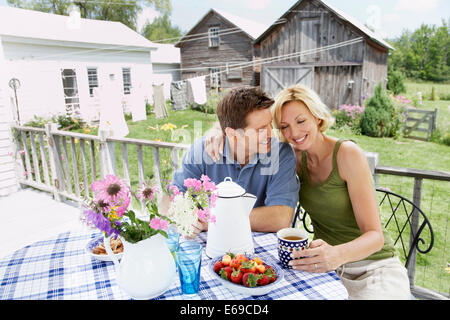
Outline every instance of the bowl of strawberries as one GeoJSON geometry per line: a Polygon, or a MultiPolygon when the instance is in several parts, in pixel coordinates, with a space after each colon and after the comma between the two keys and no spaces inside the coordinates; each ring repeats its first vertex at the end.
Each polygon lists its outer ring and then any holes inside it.
{"type": "Polygon", "coordinates": [[[283,279],[284,275],[282,268],[278,266],[276,262],[269,257],[265,257],[254,255],[246,255],[242,254],[226,253],[227,254],[212,259],[209,264],[209,270],[213,275],[222,285],[231,290],[244,295],[249,295],[258,296],[267,294],[283,279]]]}

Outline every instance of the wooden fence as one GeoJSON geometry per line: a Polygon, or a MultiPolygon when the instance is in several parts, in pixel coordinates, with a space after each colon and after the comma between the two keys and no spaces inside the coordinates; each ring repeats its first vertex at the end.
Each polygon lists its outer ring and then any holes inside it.
{"type": "Polygon", "coordinates": [[[406,112],[406,117],[404,125],[404,137],[411,138],[420,140],[429,141],[433,132],[437,127],[437,120],[438,108],[432,111],[416,109],[412,108],[408,108],[406,112]],[[419,133],[425,133],[425,136],[421,136],[417,135],[419,133]]]}
{"type": "MultiPolygon", "coordinates": [[[[144,182],[150,175],[160,187],[162,180],[162,172],[166,170],[170,171],[170,176],[179,165],[180,153],[189,148],[189,145],[126,138],[118,139],[108,137],[107,132],[101,132],[99,136],[88,135],[57,130],[56,124],[47,124],[45,129],[29,127],[12,126],[13,136],[16,144],[17,172],[20,184],[29,186],[52,193],[57,201],[61,201],[66,198],[82,203],[83,200],[92,196],[89,185],[94,181],[104,177],[109,173],[123,177],[130,185],[144,182]],[[131,146],[134,146],[135,153],[130,158],[131,146]],[[169,163],[165,160],[161,161],[161,155],[165,150],[164,159],[169,159],[169,163]],[[151,158],[151,166],[145,166],[147,161],[151,158]]],[[[445,172],[439,172],[402,168],[387,167],[378,165],[378,154],[368,152],[366,155],[377,184],[378,175],[388,175],[409,177],[414,178],[414,184],[413,203],[420,207],[422,195],[422,179],[430,179],[444,181],[450,181],[450,174],[445,172]]],[[[431,298],[436,299],[442,297],[438,293],[416,286],[413,292],[418,297],[431,298]]],[[[415,256],[409,272],[410,280],[413,286],[416,261],[415,256]]]]}

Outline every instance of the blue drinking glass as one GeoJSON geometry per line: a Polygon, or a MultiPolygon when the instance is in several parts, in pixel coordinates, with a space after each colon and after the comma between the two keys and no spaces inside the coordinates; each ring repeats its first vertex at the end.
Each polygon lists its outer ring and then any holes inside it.
{"type": "Polygon", "coordinates": [[[166,240],[167,245],[175,261],[176,267],[177,265],[176,252],[177,252],[179,243],[180,234],[179,234],[177,229],[174,225],[170,225],[167,231],[168,237],[166,240]]]}
{"type": "Polygon", "coordinates": [[[203,248],[201,244],[195,241],[184,241],[179,243],[178,250],[176,255],[178,264],[178,270],[180,281],[182,293],[184,295],[194,295],[198,294],[200,281],[201,257],[203,248]]]}

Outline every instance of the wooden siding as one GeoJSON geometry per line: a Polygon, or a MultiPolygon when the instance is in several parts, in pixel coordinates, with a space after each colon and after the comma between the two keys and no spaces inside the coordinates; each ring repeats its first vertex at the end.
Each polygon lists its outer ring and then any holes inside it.
{"type": "MultiPolygon", "coordinates": [[[[220,42],[218,47],[209,47],[208,37],[194,41],[188,41],[180,43],[181,69],[211,67],[218,68],[222,71],[225,71],[220,74],[221,88],[229,88],[244,85],[253,85],[253,66],[243,68],[242,73],[242,79],[228,79],[226,71],[226,63],[233,64],[249,62],[253,60],[252,39],[243,32],[238,32],[220,36],[220,42]]],[[[192,31],[192,33],[203,33],[207,34],[209,28],[218,26],[222,30],[236,27],[214,12],[210,12],[192,31]]],[[[206,69],[181,71],[181,79],[186,79],[200,75],[209,75],[209,69],[206,69]]],[[[209,77],[207,77],[207,89],[210,89],[210,84],[209,77]]]]}
{"type": "Polygon", "coordinates": [[[317,53],[280,60],[276,63],[283,63],[288,65],[297,64],[314,67],[315,71],[313,88],[330,108],[335,108],[343,103],[360,104],[371,95],[376,84],[381,81],[385,84],[387,76],[387,49],[376,44],[352,24],[339,18],[335,13],[330,11],[318,1],[310,0],[301,2],[285,16],[286,21],[280,24],[259,41],[261,49],[261,57],[266,58],[310,50],[340,43],[345,41],[362,38],[362,41],[346,46],[317,53]],[[348,82],[353,80],[353,84],[348,82]]]}

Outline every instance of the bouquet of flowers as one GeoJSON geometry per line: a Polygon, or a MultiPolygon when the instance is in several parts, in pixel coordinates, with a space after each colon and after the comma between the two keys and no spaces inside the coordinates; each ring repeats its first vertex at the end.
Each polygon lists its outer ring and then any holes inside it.
{"type": "Polygon", "coordinates": [[[184,185],[187,189],[185,193],[180,192],[176,186],[170,186],[168,191],[171,198],[171,204],[168,215],[175,222],[178,227],[178,231],[183,235],[188,237],[192,236],[194,232],[193,225],[198,219],[203,222],[210,222],[215,223],[215,216],[211,214],[210,208],[214,208],[217,197],[216,187],[214,182],[212,182],[208,176],[202,175],[200,180],[189,178],[184,180],[184,185]]]}
{"type": "Polygon", "coordinates": [[[114,235],[123,237],[127,242],[134,243],[148,238],[159,233],[167,238],[167,229],[170,224],[175,224],[182,235],[192,235],[192,226],[186,226],[189,222],[193,223],[198,219],[205,221],[215,220],[210,213],[209,207],[214,206],[216,197],[214,192],[215,184],[206,176],[202,176],[201,180],[191,179],[186,179],[184,183],[187,188],[187,192],[183,194],[174,186],[168,187],[172,205],[166,217],[159,212],[157,202],[158,196],[161,192],[157,186],[152,186],[150,181],[143,183],[137,191],[136,198],[145,204],[147,209],[148,219],[139,219],[133,210],[129,208],[131,200],[131,188],[122,180],[113,175],[108,175],[104,179],[93,182],[91,186],[94,196],[85,209],[84,214],[86,222],[102,231],[108,236],[114,235]]]}

